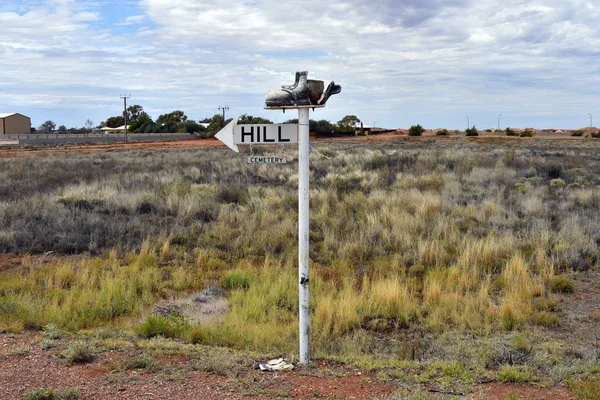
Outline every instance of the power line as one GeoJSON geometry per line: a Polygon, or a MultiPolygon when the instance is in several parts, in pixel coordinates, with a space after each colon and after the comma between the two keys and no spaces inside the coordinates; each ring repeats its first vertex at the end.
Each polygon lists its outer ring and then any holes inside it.
{"type": "Polygon", "coordinates": [[[226,126],[225,125],[225,111],[228,111],[229,109],[229,107],[227,106],[222,106],[224,107],[219,106],[218,109],[221,110],[222,110],[223,114],[223,120],[222,127],[226,126]]]}

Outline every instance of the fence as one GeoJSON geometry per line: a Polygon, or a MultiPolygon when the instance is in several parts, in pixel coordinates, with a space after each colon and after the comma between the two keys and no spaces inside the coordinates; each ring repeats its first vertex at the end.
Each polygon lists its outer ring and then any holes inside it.
{"type": "MultiPolygon", "coordinates": [[[[33,133],[31,134],[7,135],[1,135],[0,139],[7,140],[17,140],[19,145],[27,145],[58,144],[75,143],[79,144],[88,143],[111,143],[126,142],[125,133],[113,134],[96,134],[92,133],[78,134],[43,134],[33,133]]],[[[127,142],[159,141],[195,139],[196,135],[177,133],[146,133],[142,134],[127,134],[127,142]]]]}

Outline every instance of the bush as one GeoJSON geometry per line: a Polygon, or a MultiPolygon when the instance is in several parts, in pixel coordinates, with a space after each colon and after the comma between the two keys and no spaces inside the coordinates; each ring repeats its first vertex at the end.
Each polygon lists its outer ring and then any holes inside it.
{"type": "Polygon", "coordinates": [[[219,349],[212,349],[206,352],[201,358],[193,359],[190,362],[190,368],[195,371],[201,371],[210,373],[221,376],[232,378],[239,376],[244,373],[244,369],[240,362],[233,357],[232,354],[226,352],[219,349]]]}
{"type": "Polygon", "coordinates": [[[519,136],[518,133],[508,127],[505,129],[506,135],[507,136],[519,136]]]}
{"type": "Polygon", "coordinates": [[[76,341],[70,345],[67,349],[60,354],[61,357],[65,359],[68,364],[81,363],[85,363],[93,361],[96,355],[95,350],[89,342],[83,341],[76,341]]]}
{"type": "Polygon", "coordinates": [[[598,393],[600,393],[600,378],[597,376],[589,376],[582,379],[569,381],[568,385],[577,400],[594,400],[598,398],[598,393]]]}
{"type": "Polygon", "coordinates": [[[149,316],[143,324],[138,329],[140,335],[146,338],[161,336],[168,338],[183,338],[191,328],[190,324],[186,320],[183,316],[177,316],[173,315],[168,317],[156,316],[149,316]]]}
{"type": "Polygon", "coordinates": [[[154,360],[151,356],[143,354],[139,354],[134,357],[125,360],[125,368],[129,370],[138,369],[149,369],[155,366],[154,360]]]}
{"type": "Polygon", "coordinates": [[[503,366],[498,375],[499,380],[505,383],[528,383],[535,380],[535,375],[525,368],[516,366],[503,366]]]}
{"type": "Polygon", "coordinates": [[[417,124],[418,125],[414,125],[409,128],[409,136],[421,136],[425,131],[425,130],[421,125],[417,124]]]}
{"type": "Polygon", "coordinates": [[[563,179],[557,178],[556,179],[552,179],[550,182],[550,187],[555,188],[563,187],[567,184],[566,183],[563,179]]]}
{"type": "Polygon", "coordinates": [[[219,185],[217,192],[217,197],[220,202],[230,204],[228,203],[243,204],[247,201],[249,197],[247,189],[240,188],[235,186],[223,185],[219,185]]]}
{"type": "Polygon", "coordinates": [[[584,133],[584,131],[582,130],[578,130],[574,132],[573,132],[571,136],[576,137],[582,137],[584,133]]]}
{"type": "Polygon", "coordinates": [[[446,129],[441,129],[436,132],[436,136],[448,136],[449,134],[448,130],[446,129]]]}
{"type": "Polygon", "coordinates": [[[225,289],[235,289],[248,288],[257,278],[255,272],[244,270],[239,269],[228,272],[221,281],[221,286],[225,289]]]}
{"type": "Polygon", "coordinates": [[[593,132],[591,135],[592,138],[600,138],[600,131],[596,131],[598,132],[593,132]]]}
{"type": "Polygon", "coordinates": [[[525,129],[520,135],[520,137],[532,137],[534,136],[534,132],[533,130],[525,129]]]}
{"type": "Polygon", "coordinates": [[[574,285],[571,280],[564,276],[554,276],[548,283],[550,288],[553,293],[574,293],[574,285]]]}
{"type": "Polygon", "coordinates": [[[61,338],[61,332],[60,332],[55,324],[48,324],[43,328],[42,333],[42,335],[44,338],[52,340],[61,338]]]}
{"type": "Polygon", "coordinates": [[[557,315],[547,311],[544,311],[533,314],[531,318],[531,322],[532,322],[536,325],[547,327],[552,327],[560,325],[560,321],[557,315]]]}
{"type": "Polygon", "coordinates": [[[70,389],[66,390],[55,391],[49,388],[42,388],[32,392],[26,394],[24,398],[26,400],[71,400],[78,399],[79,395],[78,391],[70,389]]]}
{"type": "Polygon", "coordinates": [[[473,127],[469,128],[468,128],[465,130],[466,136],[479,136],[477,128],[476,128],[474,124],[473,127]]]}

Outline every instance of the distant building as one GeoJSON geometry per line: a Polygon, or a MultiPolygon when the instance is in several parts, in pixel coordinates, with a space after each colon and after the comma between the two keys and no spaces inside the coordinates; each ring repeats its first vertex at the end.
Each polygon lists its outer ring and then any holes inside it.
{"type": "Polygon", "coordinates": [[[0,135],[27,134],[31,132],[31,122],[30,118],[25,116],[18,113],[8,113],[4,114],[0,113],[0,135]]]}
{"type": "MultiPolygon", "coordinates": [[[[113,128],[107,127],[101,128],[101,131],[105,133],[124,133],[125,127],[124,125],[119,127],[113,128]]],[[[127,125],[127,129],[129,130],[130,125],[127,125]]]]}

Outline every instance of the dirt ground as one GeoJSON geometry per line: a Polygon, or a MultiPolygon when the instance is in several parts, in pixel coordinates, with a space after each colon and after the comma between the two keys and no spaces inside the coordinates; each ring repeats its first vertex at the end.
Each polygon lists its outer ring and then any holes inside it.
{"type": "Polygon", "coordinates": [[[105,351],[89,364],[68,365],[58,357],[60,348],[44,349],[39,335],[31,332],[20,334],[0,334],[0,398],[4,400],[21,400],[27,394],[42,388],[51,388],[55,391],[73,389],[78,391],[81,399],[99,400],[106,399],[167,399],[171,400],[188,399],[241,399],[248,398],[267,399],[280,398],[303,399],[400,399],[417,391],[428,396],[423,398],[455,399],[503,400],[513,393],[519,399],[547,399],[566,400],[574,398],[565,387],[544,388],[531,385],[521,385],[490,383],[476,385],[472,393],[443,393],[427,387],[401,387],[395,384],[382,382],[375,375],[339,364],[332,365],[325,361],[315,362],[313,366],[286,372],[272,373],[253,370],[251,365],[246,366],[247,372],[238,377],[220,376],[191,369],[189,359],[180,355],[168,355],[156,357],[159,368],[122,370],[115,367],[124,356],[122,351],[105,351]]]}
{"type": "MultiPolygon", "coordinates": [[[[27,147],[9,146],[0,146],[0,159],[21,156],[27,154],[84,151],[96,151],[137,150],[159,150],[216,147],[225,145],[216,139],[196,139],[176,141],[138,142],[121,143],[76,145],[27,147]]],[[[436,136],[434,131],[426,131],[422,137],[409,137],[405,129],[392,132],[367,136],[329,137],[318,137],[311,133],[311,140],[318,142],[364,143],[386,141],[397,139],[412,142],[421,141],[425,142],[436,141],[467,140],[475,144],[494,144],[517,143],[524,140],[548,139],[555,140],[588,141],[595,139],[572,137],[566,134],[548,133],[537,134],[534,138],[508,137],[504,135],[494,133],[480,132],[480,137],[448,136],[436,136]]]]}

